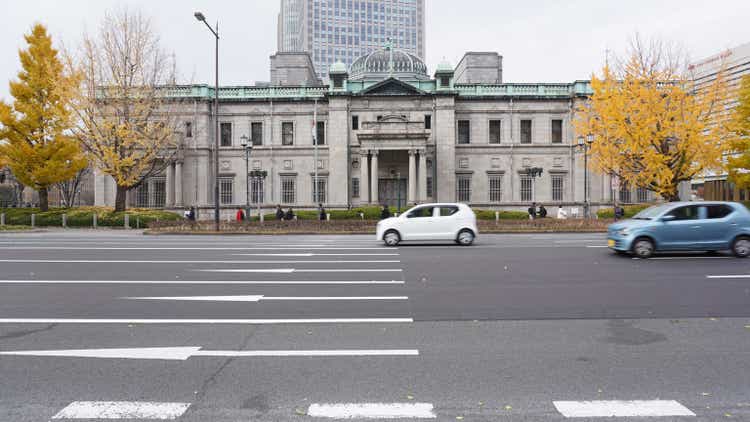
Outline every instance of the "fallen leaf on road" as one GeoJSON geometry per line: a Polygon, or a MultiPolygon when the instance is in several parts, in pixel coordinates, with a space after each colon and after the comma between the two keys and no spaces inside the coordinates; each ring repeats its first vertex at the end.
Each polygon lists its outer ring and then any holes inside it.
{"type": "Polygon", "coordinates": [[[733,417],[732,414],[728,413],[725,413],[724,416],[728,418],[732,418],[733,417]]]}
{"type": "Polygon", "coordinates": [[[458,420],[462,420],[465,418],[462,416],[456,416],[456,419],[458,420]]]}
{"type": "Polygon", "coordinates": [[[478,403],[479,406],[483,406],[484,404],[484,402],[480,401],[478,403]]]}
{"type": "Polygon", "coordinates": [[[749,329],[750,329],[750,325],[745,325],[744,328],[749,329]]]}
{"type": "Polygon", "coordinates": [[[414,400],[414,396],[412,395],[408,395],[406,396],[408,400],[414,400]]]}
{"type": "Polygon", "coordinates": [[[303,409],[297,408],[295,408],[295,414],[302,416],[305,416],[306,414],[306,413],[303,409]]]}
{"type": "Polygon", "coordinates": [[[711,321],[717,321],[717,318],[712,317],[708,319],[711,321]]]}
{"type": "Polygon", "coordinates": [[[504,410],[512,410],[512,406],[508,405],[505,405],[504,408],[504,410]]]}
{"type": "Polygon", "coordinates": [[[597,389],[597,391],[600,395],[603,391],[602,389],[597,389]]]}
{"type": "Polygon", "coordinates": [[[704,396],[710,396],[711,394],[712,393],[702,392],[701,395],[704,396]]]}

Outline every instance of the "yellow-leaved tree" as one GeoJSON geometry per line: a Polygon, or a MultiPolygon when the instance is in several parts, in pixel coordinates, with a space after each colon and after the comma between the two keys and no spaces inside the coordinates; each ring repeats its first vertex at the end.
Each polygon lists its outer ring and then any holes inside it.
{"type": "Polygon", "coordinates": [[[150,177],[161,172],[173,159],[177,146],[178,102],[163,95],[175,81],[175,68],[172,57],[163,51],[149,19],[138,13],[122,10],[106,15],[96,36],[85,35],[81,54],[77,66],[84,76],[82,93],[74,106],[80,123],[77,134],[95,165],[100,171],[111,176],[116,184],[115,211],[126,210],[126,193],[139,186],[150,177]]]}
{"type": "Polygon", "coordinates": [[[579,136],[594,135],[594,142],[589,150],[598,171],[618,176],[622,184],[649,189],[669,201],[679,200],[679,185],[708,170],[716,170],[722,167],[722,157],[731,142],[733,134],[724,120],[715,118],[727,97],[727,87],[721,72],[715,81],[695,90],[682,55],[676,48],[659,41],[645,43],[636,35],[627,54],[613,66],[605,65],[600,76],[594,75],[591,82],[593,95],[577,112],[574,127],[579,136]]]}
{"type": "Polygon", "coordinates": [[[732,121],[733,128],[737,136],[732,145],[731,150],[734,154],[729,157],[728,162],[728,172],[730,180],[736,184],[738,188],[743,189],[750,188],[750,75],[742,77],[738,93],[738,103],[733,112],[732,121]]]}
{"type": "Polygon", "coordinates": [[[18,52],[23,70],[18,73],[18,81],[10,81],[10,93],[14,99],[13,104],[0,103],[0,163],[8,166],[19,182],[38,191],[41,211],[48,211],[48,190],[50,186],[69,179],[88,165],[87,161],[71,131],[74,125],[71,104],[80,83],[80,77],[74,72],[67,72],[44,26],[37,23],[25,38],[28,48],[18,52]]]}

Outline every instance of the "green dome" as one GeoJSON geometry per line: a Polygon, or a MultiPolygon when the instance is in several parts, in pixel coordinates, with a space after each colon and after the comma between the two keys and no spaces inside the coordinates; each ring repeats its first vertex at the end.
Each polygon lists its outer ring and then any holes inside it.
{"type": "Polygon", "coordinates": [[[347,71],[347,66],[343,63],[341,61],[337,61],[331,65],[329,69],[329,73],[346,73],[347,71]]]}

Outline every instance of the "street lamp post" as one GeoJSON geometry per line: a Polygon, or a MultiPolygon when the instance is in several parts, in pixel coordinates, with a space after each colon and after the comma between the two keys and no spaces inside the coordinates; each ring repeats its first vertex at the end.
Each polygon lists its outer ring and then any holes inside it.
{"type": "Polygon", "coordinates": [[[218,110],[218,95],[219,87],[218,83],[219,67],[218,54],[219,44],[218,21],[217,21],[215,29],[208,24],[204,15],[199,11],[194,13],[196,19],[204,23],[215,37],[215,76],[214,99],[214,108],[213,106],[215,128],[214,133],[214,145],[215,149],[214,158],[214,196],[215,210],[214,214],[215,226],[215,231],[220,231],[220,201],[219,194],[220,194],[218,173],[219,171],[219,133],[218,110]]]}
{"type": "Polygon", "coordinates": [[[588,156],[590,148],[594,141],[594,134],[588,134],[585,139],[582,135],[578,137],[578,147],[583,151],[584,157],[584,214],[585,218],[590,218],[590,206],[588,172],[588,156]]]}
{"type": "Polygon", "coordinates": [[[245,216],[249,221],[250,211],[250,184],[249,180],[250,176],[249,167],[249,160],[253,147],[252,142],[248,142],[250,141],[246,134],[241,137],[241,144],[245,152],[246,176],[246,199],[245,216]]]}

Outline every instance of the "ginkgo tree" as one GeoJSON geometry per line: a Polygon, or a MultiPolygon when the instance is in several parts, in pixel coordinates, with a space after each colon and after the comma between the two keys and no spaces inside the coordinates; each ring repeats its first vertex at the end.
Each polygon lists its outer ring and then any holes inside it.
{"type": "Polygon", "coordinates": [[[731,122],[737,137],[732,144],[731,149],[732,155],[729,156],[728,161],[729,178],[733,182],[741,189],[746,189],[750,188],[750,75],[742,77],[738,93],[737,104],[734,109],[731,122]]]}
{"type": "Polygon", "coordinates": [[[669,201],[679,200],[679,185],[708,170],[718,170],[723,166],[722,158],[734,135],[724,119],[715,119],[727,98],[727,86],[721,71],[714,81],[700,89],[695,89],[681,55],[671,45],[658,41],[646,43],[636,36],[627,54],[612,66],[606,65],[600,75],[593,75],[591,83],[594,95],[578,109],[574,125],[578,136],[594,135],[594,141],[589,151],[598,170],[619,177],[622,184],[649,189],[669,201]]]}
{"type": "Polygon", "coordinates": [[[175,69],[173,57],[163,51],[149,19],[140,13],[122,10],[115,13],[107,13],[96,36],[85,35],[80,56],[75,62],[83,77],[83,89],[75,104],[79,124],[77,135],[97,168],[114,179],[116,186],[115,211],[125,211],[127,192],[139,186],[151,176],[161,173],[174,157],[178,143],[177,127],[180,103],[163,95],[175,80],[175,69]]]}
{"type": "Polygon", "coordinates": [[[67,72],[58,52],[53,46],[52,39],[43,25],[37,23],[25,38],[28,48],[19,52],[19,56],[23,70],[18,73],[18,81],[10,81],[10,93],[14,99],[12,105],[0,101],[0,165],[8,166],[19,182],[38,191],[41,211],[48,211],[48,189],[55,184],[69,179],[88,165],[87,161],[71,131],[74,126],[74,115],[70,106],[80,83],[79,75],[74,72],[67,72]]]}

